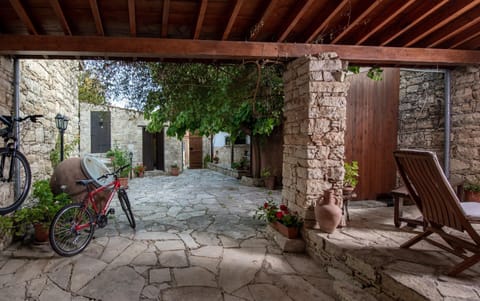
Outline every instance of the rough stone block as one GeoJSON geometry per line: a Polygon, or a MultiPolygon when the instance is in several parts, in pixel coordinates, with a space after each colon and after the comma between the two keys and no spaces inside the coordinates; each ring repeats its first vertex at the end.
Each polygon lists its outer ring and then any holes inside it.
{"type": "Polygon", "coordinates": [[[274,229],[269,225],[267,225],[267,236],[273,239],[275,242],[283,252],[296,253],[304,253],[305,251],[305,242],[300,238],[294,239],[290,239],[284,236],[274,229]]]}

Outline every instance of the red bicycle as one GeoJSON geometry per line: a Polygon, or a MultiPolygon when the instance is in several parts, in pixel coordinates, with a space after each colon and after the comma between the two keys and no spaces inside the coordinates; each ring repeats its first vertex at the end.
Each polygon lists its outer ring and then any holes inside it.
{"type": "Polygon", "coordinates": [[[96,226],[102,228],[106,226],[108,222],[108,214],[114,214],[114,209],[109,207],[116,191],[122,208],[126,215],[129,223],[132,228],[136,226],[134,217],[131,210],[131,206],[125,189],[121,186],[117,175],[129,165],[125,165],[111,173],[104,174],[96,180],[107,179],[112,176],[114,181],[92,190],[94,179],[79,180],[75,183],[86,187],[88,192],[87,196],[82,203],[76,203],[67,205],[57,212],[50,226],[49,236],[51,245],[54,251],[62,256],[73,256],[83,251],[89,244],[93,236],[96,226]],[[103,192],[107,192],[108,197],[103,207],[98,207],[95,202],[95,196],[103,192]]]}

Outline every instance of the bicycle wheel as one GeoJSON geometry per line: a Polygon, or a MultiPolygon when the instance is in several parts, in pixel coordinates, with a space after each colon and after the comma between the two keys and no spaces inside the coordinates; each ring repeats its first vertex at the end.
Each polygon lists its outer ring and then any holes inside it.
{"type": "Polygon", "coordinates": [[[118,193],[118,197],[122,208],[126,215],[130,225],[134,230],[136,226],[136,223],[133,214],[131,210],[131,206],[126,191],[123,189],[119,189],[118,193]]]}
{"type": "Polygon", "coordinates": [[[13,150],[6,148],[0,148],[0,214],[4,215],[17,209],[27,197],[31,183],[31,173],[29,164],[25,156],[18,151],[14,152],[13,150]]]}
{"type": "Polygon", "coordinates": [[[83,251],[92,239],[94,232],[94,220],[92,212],[82,204],[77,203],[75,204],[70,204],[64,207],[57,212],[50,226],[49,232],[50,244],[55,252],[62,256],[73,256],[83,251]]]}

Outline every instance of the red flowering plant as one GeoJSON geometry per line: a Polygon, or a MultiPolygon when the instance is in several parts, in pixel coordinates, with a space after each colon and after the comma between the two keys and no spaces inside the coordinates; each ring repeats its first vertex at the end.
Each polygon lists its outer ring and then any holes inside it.
{"type": "Polygon", "coordinates": [[[278,207],[273,200],[268,200],[256,210],[254,218],[261,220],[265,220],[266,222],[273,223],[277,221],[281,223],[287,227],[299,227],[304,223],[298,216],[297,212],[292,212],[283,204],[278,207]]]}

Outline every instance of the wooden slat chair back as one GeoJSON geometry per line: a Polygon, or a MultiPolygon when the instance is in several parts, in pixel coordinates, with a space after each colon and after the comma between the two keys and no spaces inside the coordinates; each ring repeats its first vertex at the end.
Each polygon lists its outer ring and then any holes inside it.
{"type": "Polygon", "coordinates": [[[408,190],[410,195],[415,202],[422,213],[425,221],[424,232],[416,236],[402,245],[401,248],[408,248],[421,240],[425,240],[464,259],[464,261],[453,268],[449,275],[455,275],[474,264],[480,260],[480,236],[471,225],[472,222],[479,222],[478,217],[472,219],[464,209],[471,208],[480,204],[472,204],[460,203],[459,199],[444,174],[435,154],[429,151],[411,150],[399,150],[394,152],[395,160],[400,174],[408,190]],[[447,233],[441,228],[446,227],[467,233],[473,242],[465,240],[453,235],[447,233]],[[442,244],[426,238],[433,233],[438,233],[448,245],[442,244]],[[470,251],[474,255],[468,256],[466,250],[470,251]]]}

